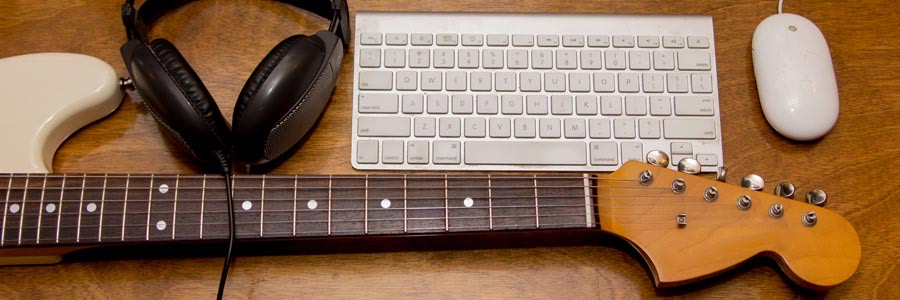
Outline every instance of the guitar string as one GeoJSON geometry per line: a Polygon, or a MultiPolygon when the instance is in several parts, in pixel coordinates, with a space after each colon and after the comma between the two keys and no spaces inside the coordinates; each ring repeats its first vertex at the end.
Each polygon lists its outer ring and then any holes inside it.
{"type": "MultiPolygon", "coordinates": [[[[109,174],[107,177],[102,174],[33,174],[29,173],[21,174],[15,174],[5,173],[0,176],[0,178],[26,178],[24,177],[37,178],[61,179],[63,175],[70,177],[78,177],[94,179],[124,179],[129,178],[133,180],[149,180],[151,175],[155,178],[169,178],[174,179],[177,175],[184,179],[190,179],[203,180],[203,174],[187,174],[183,175],[175,174],[109,174]]],[[[452,176],[448,179],[487,179],[488,174],[459,175],[437,174],[407,174],[408,178],[413,179],[428,179],[443,180],[445,175],[452,176]]],[[[583,172],[578,175],[538,175],[537,179],[575,179],[580,180],[584,179],[583,172]]],[[[497,175],[491,174],[491,179],[533,179],[532,175],[525,175],[503,174],[497,175]]],[[[365,175],[344,174],[340,175],[331,175],[333,179],[350,180],[366,180],[365,175]]],[[[373,174],[369,175],[369,180],[388,179],[402,179],[404,175],[378,174],[373,174]]],[[[296,179],[327,180],[329,175],[296,175],[296,179]]],[[[234,177],[236,181],[242,180],[261,179],[263,175],[253,175],[245,174],[234,177]]],[[[276,179],[293,180],[295,175],[266,175],[267,180],[276,179]]],[[[627,179],[603,177],[588,174],[588,179],[615,180],[629,180],[627,179]]],[[[213,175],[206,178],[217,178],[221,179],[219,175],[213,175]]]]}

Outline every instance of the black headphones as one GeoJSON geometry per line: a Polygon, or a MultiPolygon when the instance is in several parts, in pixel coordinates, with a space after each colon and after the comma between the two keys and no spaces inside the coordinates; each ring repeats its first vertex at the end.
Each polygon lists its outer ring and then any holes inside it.
{"type": "Polygon", "coordinates": [[[122,7],[122,15],[128,40],[121,48],[121,53],[134,85],[152,115],[157,119],[169,138],[200,162],[220,170],[229,171],[232,155],[248,172],[280,158],[291,150],[307,133],[321,114],[334,89],[343,57],[351,36],[347,3],[343,0],[306,0],[280,1],[332,20],[329,29],[310,36],[296,35],[283,40],[265,57],[251,74],[239,95],[235,105],[231,130],[203,83],[172,43],[164,39],[157,39],[148,43],[148,27],[167,13],[192,1],[188,0],[146,0],[137,11],[132,0],[127,0],[122,7]]]}

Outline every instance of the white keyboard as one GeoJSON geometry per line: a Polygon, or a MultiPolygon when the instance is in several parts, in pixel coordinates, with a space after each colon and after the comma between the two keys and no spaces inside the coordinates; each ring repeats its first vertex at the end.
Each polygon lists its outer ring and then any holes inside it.
{"type": "Polygon", "coordinates": [[[646,152],[661,150],[668,154],[673,165],[687,156],[697,159],[708,173],[723,163],[713,27],[710,16],[462,13],[358,12],[356,18],[354,61],[352,164],[358,170],[515,170],[540,171],[612,171],[629,159],[645,161],[646,152]]]}

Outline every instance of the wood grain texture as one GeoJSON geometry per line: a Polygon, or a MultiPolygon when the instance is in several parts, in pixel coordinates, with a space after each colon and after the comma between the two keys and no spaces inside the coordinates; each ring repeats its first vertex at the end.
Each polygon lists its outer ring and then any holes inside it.
{"type": "MultiPolygon", "coordinates": [[[[403,299],[566,299],[686,297],[779,299],[826,296],[851,299],[872,298],[890,299],[900,297],[900,270],[897,266],[900,249],[900,171],[893,163],[900,154],[900,32],[900,10],[894,1],[787,0],[784,11],[800,14],[815,22],[825,34],[831,48],[841,99],[841,115],[833,131],[817,142],[795,143],[782,138],[767,125],[758,102],[750,55],[750,40],[757,23],[776,11],[777,1],[611,1],[470,0],[444,1],[370,0],[350,2],[351,12],[366,10],[617,13],[622,14],[709,14],[714,20],[725,162],[730,168],[732,184],[743,174],[756,172],[772,183],[789,179],[803,192],[811,188],[824,188],[830,193],[828,208],[846,217],[856,228],[862,244],[862,262],[854,277],[827,293],[812,293],[792,286],[769,260],[755,259],[720,277],[684,288],[657,290],[637,253],[620,242],[594,246],[464,251],[426,251],[382,253],[239,257],[232,268],[226,298],[403,299]]],[[[173,41],[196,70],[229,119],[240,88],[259,60],[280,40],[292,34],[309,33],[327,27],[327,21],[270,1],[199,1],[163,18],[150,33],[173,41]]],[[[61,263],[55,266],[0,267],[0,298],[175,299],[213,298],[222,261],[221,257],[181,259],[151,259],[61,263]]],[[[118,14],[121,1],[17,0],[0,2],[0,57],[38,52],[59,51],[93,55],[110,63],[121,74],[126,74],[117,49],[126,40],[118,14]]],[[[147,110],[128,98],[115,114],[78,132],[58,151],[54,166],[56,172],[121,172],[187,173],[200,172],[197,166],[164,141],[147,110]]],[[[339,84],[324,116],[303,148],[273,173],[358,173],[349,166],[352,62],[352,48],[344,62],[339,84]]]]}

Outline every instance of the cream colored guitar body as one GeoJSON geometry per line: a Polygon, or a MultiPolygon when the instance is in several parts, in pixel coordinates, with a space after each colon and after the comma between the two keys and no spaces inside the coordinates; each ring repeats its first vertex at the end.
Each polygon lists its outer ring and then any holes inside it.
{"type": "Polygon", "coordinates": [[[63,53],[42,53],[24,55],[0,59],[0,142],[0,158],[0,173],[51,173],[53,155],[63,141],[77,130],[113,112],[124,98],[118,84],[118,77],[112,67],[104,61],[87,55],[63,53]]]}

